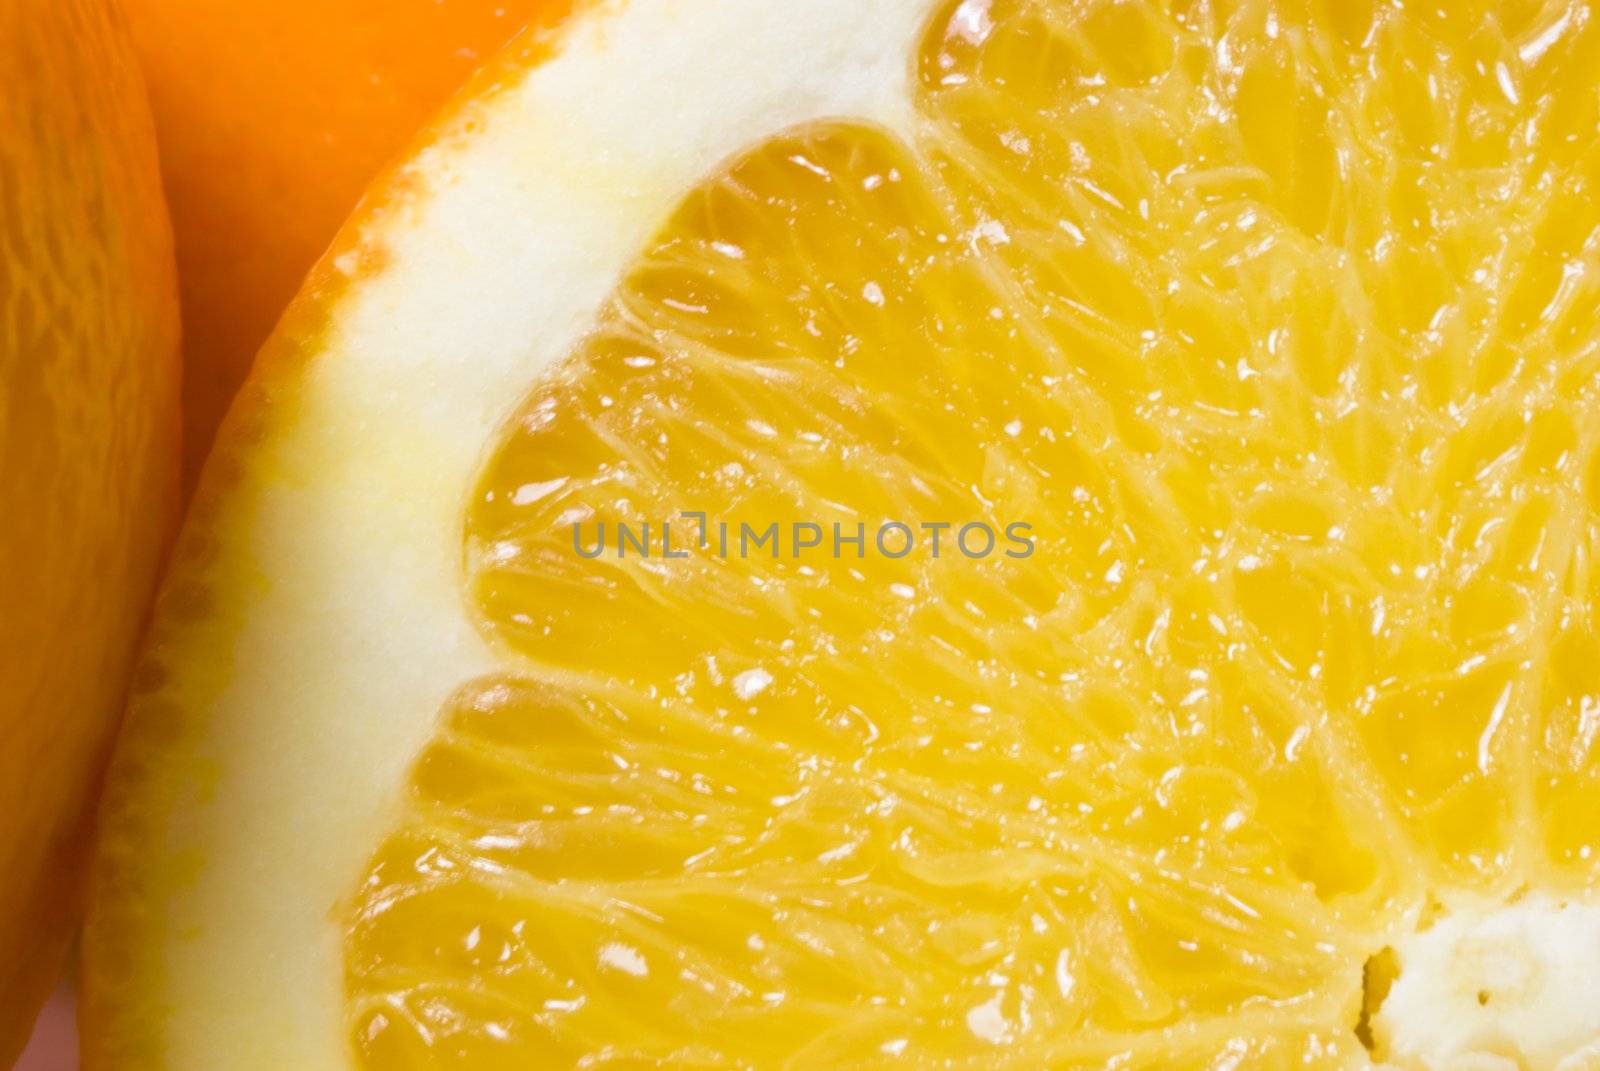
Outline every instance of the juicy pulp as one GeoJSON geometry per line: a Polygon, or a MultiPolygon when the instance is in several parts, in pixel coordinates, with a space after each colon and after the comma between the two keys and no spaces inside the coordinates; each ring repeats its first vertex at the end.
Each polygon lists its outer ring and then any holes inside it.
{"type": "Polygon", "coordinates": [[[841,120],[774,135],[695,188],[627,273],[588,337],[504,428],[465,518],[469,601],[505,667],[461,685],[413,773],[408,804],[347,907],[346,974],[353,1045],[367,1067],[619,1066],[1215,1066],[1359,1065],[1363,964],[1412,928],[1435,891],[1581,890],[1592,880],[1595,704],[1595,329],[1596,31],[1587,6],[1458,5],[1449,13],[1363,4],[1070,4],[966,0],[936,14],[914,59],[916,118],[909,133],[841,120]],[[571,525],[661,523],[687,509],[735,523],[1030,522],[1038,547],[1028,559],[855,555],[587,559],[573,552],[571,525]]]}

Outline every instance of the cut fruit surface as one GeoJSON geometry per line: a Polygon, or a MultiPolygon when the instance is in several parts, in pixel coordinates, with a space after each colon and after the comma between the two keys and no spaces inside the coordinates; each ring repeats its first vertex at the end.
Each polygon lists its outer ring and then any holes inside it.
{"type": "Polygon", "coordinates": [[[209,476],[166,601],[110,800],[89,966],[89,1023],[98,1066],[928,1068],[1508,1067],[1569,1070],[1600,1050],[1593,1016],[1536,998],[1594,934],[1597,485],[1599,30],[1587,5],[1471,4],[1446,12],[1341,2],[821,2],[802,25],[749,5],[638,0],[584,12],[537,65],[468,101],[350,231],[286,323],[209,476]],[[1473,1029],[1451,1030],[1471,985],[1473,1029]]]}

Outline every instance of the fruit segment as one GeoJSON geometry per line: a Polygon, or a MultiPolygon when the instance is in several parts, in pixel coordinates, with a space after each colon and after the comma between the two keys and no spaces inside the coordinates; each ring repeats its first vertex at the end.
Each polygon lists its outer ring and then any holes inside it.
{"type": "MultiPolygon", "coordinates": [[[[1595,17],[1584,5],[1417,5],[962,0],[935,13],[912,65],[918,120],[905,136],[850,121],[807,126],[756,145],[689,193],[601,310],[589,338],[532,393],[494,445],[464,519],[467,598],[505,668],[461,685],[412,776],[405,812],[347,904],[346,974],[351,1041],[363,1067],[1347,1067],[1392,1055],[1371,1028],[1370,960],[1429,921],[1429,904],[1579,890],[1593,877],[1594,674],[1597,430],[1595,17]],[[969,524],[997,536],[987,554],[957,541],[969,524]],[[720,528],[774,539],[723,549],[720,528]]],[[[1545,1068],[1549,1049],[1499,1052],[1545,1068]]]]}

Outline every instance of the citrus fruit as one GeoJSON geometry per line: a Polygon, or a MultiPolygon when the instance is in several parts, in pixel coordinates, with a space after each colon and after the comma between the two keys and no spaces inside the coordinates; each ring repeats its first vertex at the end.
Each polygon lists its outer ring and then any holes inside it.
{"type": "Polygon", "coordinates": [[[798,19],[765,5],[631,0],[589,8],[454,113],[357,218],[290,314],[231,424],[185,537],[111,790],[87,968],[97,1067],[573,1068],[1588,1068],[1597,1057],[1596,555],[1600,542],[1597,13],[1585,3],[1405,5],[1327,0],[826,0],[798,19]]]}
{"type": "Polygon", "coordinates": [[[144,90],[122,25],[99,0],[18,0],[0,13],[0,358],[0,995],[0,1065],[10,1066],[60,964],[80,902],[81,871],[94,785],[106,756],[162,548],[176,520],[178,326],[170,240],[144,90]]]}
{"type": "Polygon", "coordinates": [[[241,0],[223,5],[197,0],[127,0],[125,7],[149,81],[177,246],[185,326],[185,469],[192,483],[230,400],[279,315],[369,183],[477,67],[533,17],[556,19],[569,0],[241,0]]]}

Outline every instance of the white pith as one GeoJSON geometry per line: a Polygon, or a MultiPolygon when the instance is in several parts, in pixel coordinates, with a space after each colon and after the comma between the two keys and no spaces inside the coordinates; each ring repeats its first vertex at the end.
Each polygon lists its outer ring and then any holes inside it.
{"type": "Polygon", "coordinates": [[[1374,1021],[1374,1033],[1389,1064],[1419,1071],[1589,1071],[1600,1066],[1600,905],[1533,894],[1506,905],[1461,904],[1430,926],[1395,943],[1400,972],[1374,1021]]]}
{"type": "Polygon", "coordinates": [[[226,496],[211,573],[255,581],[220,586],[212,613],[169,634],[181,651],[161,692],[205,732],[186,744],[206,784],[158,820],[159,844],[140,845],[139,870],[193,874],[150,912],[138,942],[157,949],[158,991],[132,995],[160,1013],[150,1029],[166,1071],[315,1071],[348,1067],[337,904],[349,895],[397,807],[407,768],[433,728],[443,698],[496,663],[466,614],[461,572],[463,504],[501,422],[542,370],[578,340],[624,267],[692,184],[731,154],[767,135],[817,117],[855,116],[903,129],[910,120],[909,57],[934,0],[814,0],[801,8],[742,0],[629,0],[591,7],[565,29],[556,54],[481,108],[465,110],[402,174],[417,189],[381,233],[363,237],[387,252],[387,267],[339,301],[323,348],[292,381],[294,421],[252,449],[247,478],[226,496]]]}

